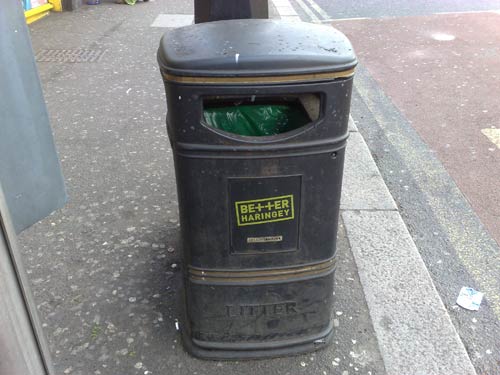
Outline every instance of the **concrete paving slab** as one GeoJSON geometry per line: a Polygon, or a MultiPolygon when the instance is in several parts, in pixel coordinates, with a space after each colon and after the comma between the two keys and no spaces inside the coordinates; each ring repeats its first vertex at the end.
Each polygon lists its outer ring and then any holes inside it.
{"type": "Polygon", "coordinates": [[[297,14],[295,10],[290,6],[291,7],[285,6],[276,6],[276,8],[281,17],[290,16],[296,16],[297,14]]]}
{"type": "Polygon", "coordinates": [[[288,0],[272,0],[271,2],[277,7],[287,7],[291,6],[290,1],[288,0]]]}
{"type": "Polygon", "coordinates": [[[396,210],[397,207],[384,182],[365,142],[360,134],[356,132],[351,132],[347,143],[343,185],[341,203],[341,209],[362,210],[396,210]]]}
{"type": "Polygon", "coordinates": [[[151,27],[169,28],[173,28],[191,25],[194,21],[194,15],[178,14],[159,14],[151,25],[151,27]]]}
{"type": "Polygon", "coordinates": [[[431,278],[398,212],[345,211],[342,214],[358,269],[388,375],[410,374],[435,375],[449,374],[472,375],[476,374],[465,349],[432,282],[431,278]]]}
{"type": "Polygon", "coordinates": [[[293,22],[301,22],[301,20],[300,16],[296,15],[291,15],[289,16],[281,16],[281,19],[286,21],[293,22]]]}
{"type": "Polygon", "coordinates": [[[295,21],[299,22],[301,19],[290,2],[289,0],[272,0],[270,3],[272,4],[272,8],[277,12],[275,14],[271,14],[271,18],[280,18],[284,20],[291,21],[295,21]]]}

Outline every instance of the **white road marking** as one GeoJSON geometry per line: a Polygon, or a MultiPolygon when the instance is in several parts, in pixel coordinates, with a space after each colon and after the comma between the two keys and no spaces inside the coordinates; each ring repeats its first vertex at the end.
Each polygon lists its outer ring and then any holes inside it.
{"type": "Polygon", "coordinates": [[[319,22],[320,20],[312,10],[301,0],[295,0],[297,3],[311,19],[314,22],[319,22]]]}
{"type": "Polygon", "coordinates": [[[276,8],[281,19],[289,21],[301,21],[300,17],[295,10],[289,0],[272,0],[276,8]]]}
{"type": "MultiPolygon", "coordinates": [[[[295,0],[304,12],[310,17],[312,22],[317,23],[325,23],[337,21],[365,20],[370,18],[366,17],[346,18],[338,19],[332,18],[313,0],[295,0]],[[319,14],[319,18],[316,14],[319,14]],[[307,2],[308,4],[304,3],[307,2]]],[[[289,0],[272,0],[280,16],[280,18],[286,20],[301,21],[300,16],[297,14],[289,0]]]]}
{"type": "Polygon", "coordinates": [[[193,23],[194,17],[193,15],[183,14],[159,14],[154,21],[150,26],[152,27],[169,28],[173,28],[191,25],[193,23]]]}
{"type": "MultiPolygon", "coordinates": [[[[373,19],[370,17],[334,18],[332,18],[313,0],[305,0],[309,5],[305,4],[303,0],[295,0],[297,3],[311,19],[314,22],[328,23],[330,22],[351,21],[366,20],[373,19]],[[322,17],[319,20],[311,9],[317,12],[322,17]]],[[[288,15],[280,13],[280,7],[284,13],[290,11],[290,7],[293,8],[288,0],[272,0],[278,10],[282,19],[292,18],[295,20],[299,18],[298,14],[293,9],[293,14],[288,15]]],[[[483,11],[468,11],[446,12],[442,12],[432,13],[436,15],[470,14],[491,13],[500,14],[500,10],[487,10],[483,11]]],[[[383,19],[397,18],[399,17],[380,17],[383,19]]]]}
{"type": "Polygon", "coordinates": [[[323,19],[327,19],[332,18],[313,0],[306,0],[306,2],[310,5],[312,9],[316,11],[323,19]]]}
{"type": "Polygon", "coordinates": [[[481,130],[481,133],[484,135],[494,144],[500,149],[500,129],[494,128],[486,128],[481,130]]]}

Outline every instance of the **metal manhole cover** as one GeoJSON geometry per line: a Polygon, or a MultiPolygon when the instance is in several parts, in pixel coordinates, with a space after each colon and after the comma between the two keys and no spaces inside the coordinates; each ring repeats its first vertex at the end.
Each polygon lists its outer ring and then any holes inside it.
{"type": "Polygon", "coordinates": [[[38,51],[36,54],[36,62],[74,63],[96,62],[102,57],[106,50],[77,49],[47,49],[38,51]]]}

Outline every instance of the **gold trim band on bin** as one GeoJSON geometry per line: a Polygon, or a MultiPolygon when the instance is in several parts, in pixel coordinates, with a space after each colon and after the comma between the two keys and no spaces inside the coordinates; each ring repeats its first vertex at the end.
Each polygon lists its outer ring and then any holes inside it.
{"type": "Polygon", "coordinates": [[[180,76],[168,73],[162,73],[164,80],[181,83],[214,84],[231,84],[235,83],[240,84],[260,84],[279,83],[326,80],[332,80],[340,78],[348,78],[354,76],[354,68],[348,70],[339,72],[318,73],[275,76],[249,76],[227,77],[210,77],[206,76],[202,77],[184,76],[180,76]]]}
{"type": "Polygon", "coordinates": [[[194,281],[219,282],[240,282],[245,283],[249,282],[270,281],[280,281],[317,275],[327,273],[335,268],[335,257],[326,261],[312,265],[294,267],[273,269],[253,270],[229,270],[225,271],[195,268],[191,266],[188,267],[188,274],[190,279],[194,281]]]}

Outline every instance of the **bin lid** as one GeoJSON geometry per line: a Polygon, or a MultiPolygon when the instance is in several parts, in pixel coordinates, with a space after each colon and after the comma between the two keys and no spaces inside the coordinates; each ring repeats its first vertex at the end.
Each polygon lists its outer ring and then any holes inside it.
{"type": "Polygon", "coordinates": [[[307,76],[312,80],[345,77],[352,74],[357,61],[351,44],[344,34],[330,26],[288,21],[255,19],[242,19],[211,22],[192,25],[171,30],[163,36],[158,52],[158,62],[166,80],[173,80],[197,83],[209,82],[211,77],[227,77],[228,82],[234,79],[245,77],[247,82],[251,82],[250,77],[282,77],[284,81],[293,80],[294,76],[307,76]]]}

